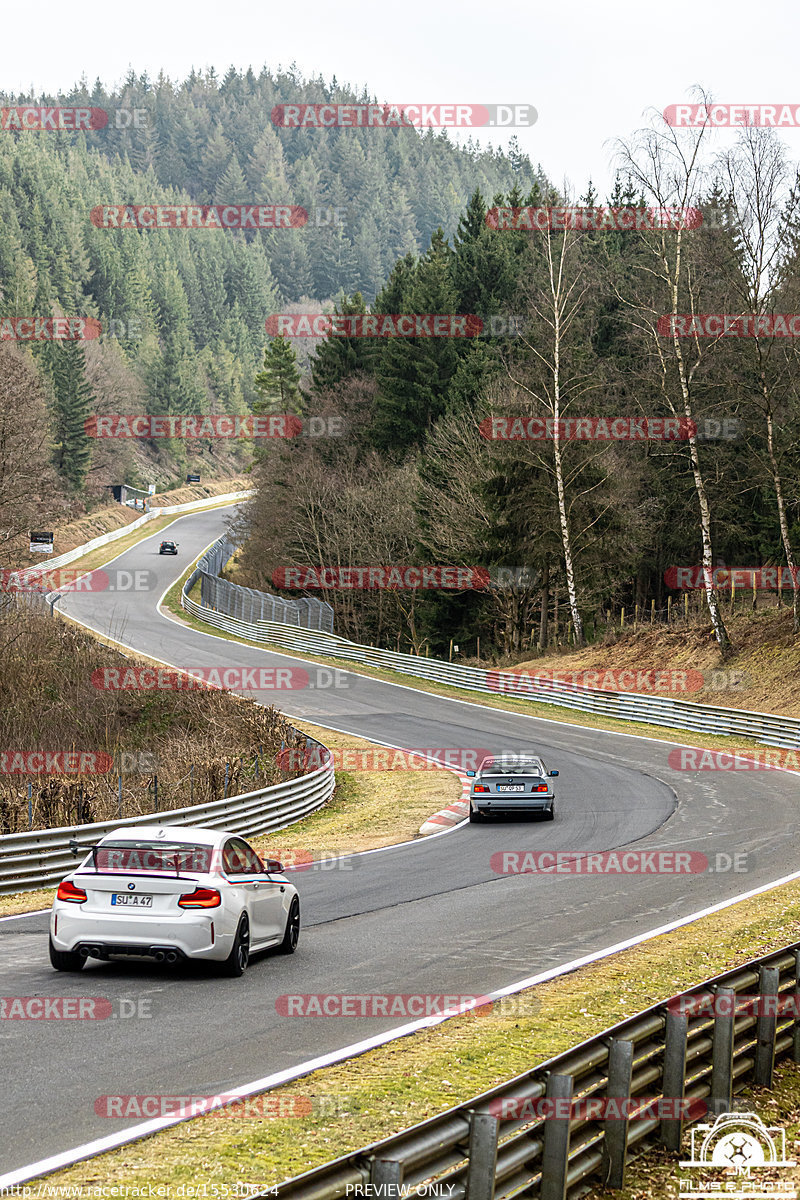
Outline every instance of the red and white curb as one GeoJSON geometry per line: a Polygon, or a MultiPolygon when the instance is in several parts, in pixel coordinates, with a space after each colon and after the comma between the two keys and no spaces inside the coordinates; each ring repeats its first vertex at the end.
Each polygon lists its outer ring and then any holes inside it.
{"type": "Polygon", "coordinates": [[[469,782],[466,778],[462,776],[462,800],[455,802],[440,810],[427,819],[420,828],[419,834],[423,836],[442,831],[446,828],[450,828],[466,820],[469,814],[469,802],[468,798],[469,782]]]}

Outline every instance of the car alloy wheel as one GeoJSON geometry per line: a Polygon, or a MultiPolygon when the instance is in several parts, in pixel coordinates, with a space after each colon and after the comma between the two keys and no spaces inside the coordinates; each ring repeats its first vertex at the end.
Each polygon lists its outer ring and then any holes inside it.
{"type": "Polygon", "coordinates": [[[280,953],[290,954],[295,952],[299,939],[300,929],[300,908],[298,898],[295,896],[292,901],[288,917],[284,936],[279,948],[280,953]]]}
{"type": "Polygon", "coordinates": [[[246,916],[241,918],[230,954],[223,964],[224,973],[232,977],[241,977],[249,964],[249,947],[250,943],[249,926],[246,916]]]}

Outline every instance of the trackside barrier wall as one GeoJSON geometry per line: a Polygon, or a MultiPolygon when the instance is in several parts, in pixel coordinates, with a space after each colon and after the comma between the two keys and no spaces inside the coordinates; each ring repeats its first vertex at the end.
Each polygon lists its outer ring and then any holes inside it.
{"type": "Polygon", "coordinates": [[[793,943],[644,1011],[535,1068],[425,1122],[285,1182],[278,1187],[279,1200],[363,1200],[370,1196],[390,1200],[428,1186],[430,1195],[455,1200],[503,1200],[518,1195],[546,1200],[564,1200],[584,1194],[589,1184],[623,1188],[626,1166],[633,1154],[660,1144],[678,1156],[684,1126],[693,1122],[677,1119],[584,1119],[585,1109],[570,1119],[520,1113],[521,1119],[498,1120],[497,1107],[502,1100],[571,1098],[582,1101],[623,1096],[703,1101],[709,1110],[701,1119],[712,1125],[715,1116],[730,1110],[734,1096],[750,1084],[771,1088],[774,1062],[784,1056],[800,1062],[800,1025],[792,1015],[734,1015],[732,1001],[738,993],[779,996],[789,1000],[800,991],[800,943],[793,943]],[[718,997],[718,1016],[685,1014],[675,1001],[718,997]]]}
{"type": "Polygon", "coordinates": [[[593,690],[526,675],[521,682],[519,674],[475,668],[361,645],[332,634],[290,627],[278,622],[241,620],[197,604],[188,594],[198,575],[196,570],[182,589],[181,604],[185,611],[211,625],[250,640],[266,643],[297,652],[345,659],[484,694],[497,695],[600,714],[611,718],[729,736],[743,737],[768,745],[800,749],[800,719],[696,703],[660,696],[593,690]]]}
{"type": "Polygon", "coordinates": [[[251,622],[265,620],[331,633],[333,629],[333,610],[331,605],[315,598],[307,598],[294,601],[235,584],[218,576],[235,551],[236,545],[224,536],[202,556],[186,587],[189,592],[199,575],[201,582],[201,605],[228,616],[251,622]]]}
{"type": "MultiPolygon", "coordinates": [[[[114,830],[158,823],[183,826],[196,825],[228,830],[246,836],[282,829],[321,807],[332,795],[335,784],[333,760],[329,759],[324,766],[306,775],[247,793],[204,804],[124,819],[0,836],[0,895],[30,890],[58,883],[79,862],[70,852],[68,842],[72,838],[94,841],[114,830]]],[[[315,740],[307,737],[306,744],[320,746],[315,740]]]]}
{"type": "Polygon", "coordinates": [[[159,508],[150,508],[143,516],[120,528],[99,536],[76,548],[44,563],[19,569],[29,575],[39,569],[46,573],[54,568],[66,565],[98,548],[122,539],[145,524],[164,516],[186,512],[201,511],[205,508],[234,502],[247,498],[253,494],[252,489],[217,496],[207,497],[181,504],[159,508]]]}

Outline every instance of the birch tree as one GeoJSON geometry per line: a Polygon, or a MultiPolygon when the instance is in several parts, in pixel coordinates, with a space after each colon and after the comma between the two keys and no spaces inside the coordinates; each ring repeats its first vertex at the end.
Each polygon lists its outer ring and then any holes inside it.
{"type": "Polygon", "coordinates": [[[789,253],[789,231],[797,219],[800,196],[792,186],[795,180],[783,147],[774,130],[749,126],[742,130],[734,147],[718,157],[718,168],[724,190],[726,219],[735,241],[735,269],[730,272],[731,289],[743,314],[753,315],[753,335],[743,341],[756,374],[755,398],[765,428],[767,467],[774,491],[781,542],[792,582],[793,632],[800,633],[799,592],[796,560],[790,538],[785,485],[782,474],[779,417],[796,363],[795,348],[776,343],[774,336],[763,335],[760,318],[773,316],[777,298],[797,290],[796,286],[786,288],[785,267],[789,253]]]}
{"type": "Polygon", "coordinates": [[[623,171],[649,204],[666,217],[660,230],[631,232],[639,241],[642,252],[635,270],[633,289],[618,289],[618,295],[635,330],[648,342],[657,367],[659,392],[671,415],[685,419],[686,442],[698,507],[704,595],[718,647],[723,660],[732,652],[713,578],[712,509],[702,465],[696,422],[695,388],[697,373],[710,348],[702,338],[682,339],[676,316],[701,312],[702,279],[693,253],[690,209],[698,209],[708,175],[703,158],[707,128],[678,132],[658,113],[651,127],[640,131],[630,143],[618,141],[618,154],[623,171]],[[668,333],[666,338],[660,331],[666,318],[668,333]]]}

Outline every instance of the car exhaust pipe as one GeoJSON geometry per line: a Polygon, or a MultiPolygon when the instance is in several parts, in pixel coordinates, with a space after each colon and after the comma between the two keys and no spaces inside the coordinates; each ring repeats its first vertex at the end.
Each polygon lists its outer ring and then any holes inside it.
{"type": "Polygon", "coordinates": [[[168,964],[175,964],[178,960],[178,955],[176,951],[172,950],[166,953],[165,957],[168,964]]]}
{"type": "Polygon", "coordinates": [[[90,948],[84,945],[81,945],[78,952],[81,958],[85,959],[89,957],[90,953],[90,948]]]}
{"type": "Polygon", "coordinates": [[[155,952],[154,957],[156,962],[164,962],[166,956],[164,950],[159,950],[155,952]]]}

